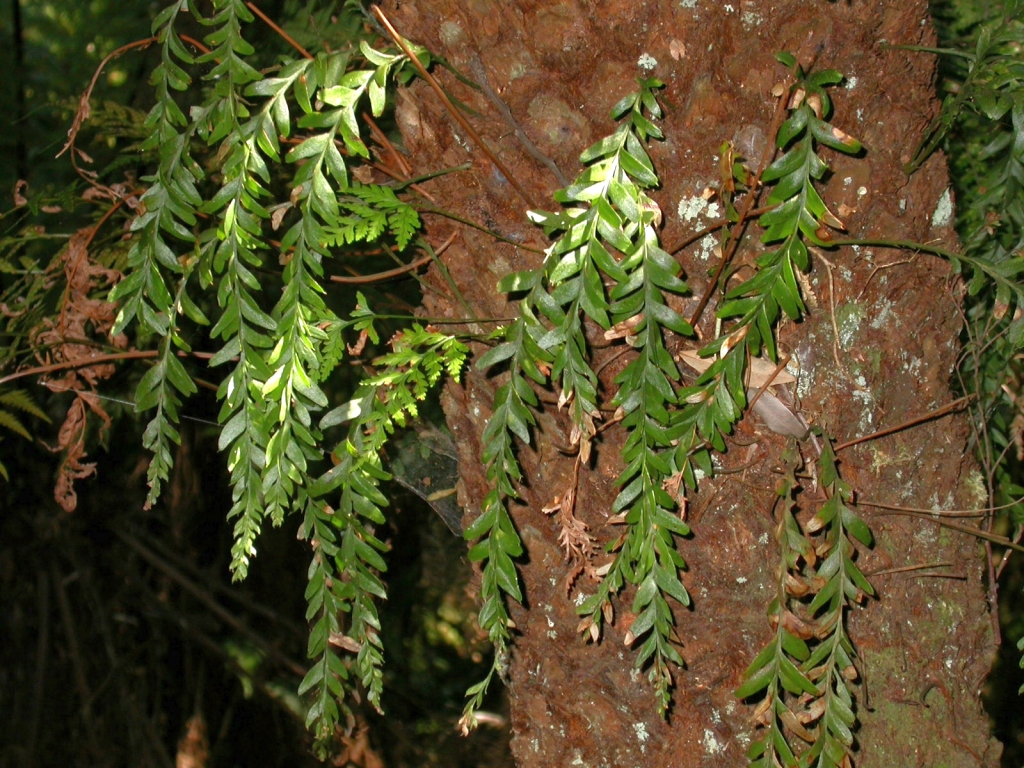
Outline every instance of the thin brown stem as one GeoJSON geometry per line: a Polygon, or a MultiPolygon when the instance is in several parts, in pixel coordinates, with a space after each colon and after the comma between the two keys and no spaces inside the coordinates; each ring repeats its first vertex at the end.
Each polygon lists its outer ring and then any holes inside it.
{"type": "MultiPolygon", "coordinates": [[[[159,350],[130,350],[130,351],[100,355],[88,358],[83,358],[24,369],[0,378],[0,385],[19,379],[31,376],[43,375],[62,370],[84,367],[123,360],[156,358],[159,354],[159,350]]],[[[188,353],[179,350],[176,354],[180,357],[192,357],[200,359],[210,359],[214,353],[194,352],[188,353]]]]}
{"type": "MultiPolygon", "coordinates": [[[[669,253],[674,256],[687,247],[722,228],[729,225],[728,219],[721,219],[712,222],[706,227],[686,237],[682,241],[668,249],[669,253]]],[[[747,215],[751,218],[761,215],[777,207],[775,204],[758,207],[749,211],[747,215]]]]}
{"type": "Polygon", "coordinates": [[[465,117],[457,110],[434,77],[426,69],[392,25],[379,6],[373,5],[371,10],[395,42],[403,51],[424,79],[434,91],[449,112],[496,168],[512,186],[530,208],[537,208],[536,204],[528,192],[518,181],[501,161],[490,149],[465,117]]]}
{"type": "Polygon", "coordinates": [[[411,272],[431,261],[432,257],[428,255],[409,263],[396,268],[368,275],[357,275],[349,276],[333,275],[328,278],[330,282],[342,284],[369,284],[379,282],[411,272]]]}
{"type": "Polygon", "coordinates": [[[513,131],[516,137],[529,154],[545,166],[552,174],[563,188],[568,187],[570,183],[551,158],[541,152],[527,135],[512,114],[510,109],[490,85],[483,64],[478,55],[474,53],[468,61],[469,68],[479,85],[482,91],[498,111],[502,118],[513,131]]]}
{"type": "Polygon", "coordinates": [[[397,150],[381,129],[373,118],[369,113],[364,112],[362,115],[363,120],[367,123],[375,140],[383,146],[406,179],[411,175],[412,171],[411,167],[402,155],[397,150]]]}
{"type": "Polygon", "coordinates": [[[430,208],[425,206],[417,209],[420,214],[435,214],[463,224],[491,237],[496,240],[509,244],[519,249],[538,254],[543,254],[546,252],[541,248],[526,245],[504,236],[499,233],[487,228],[483,225],[449,211],[437,208],[430,208]]]}
{"type": "MultiPolygon", "coordinates": [[[[434,256],[429,254],[410,263],[402,265],[393,269],[384,271],[369,275],[343,276],[333,275],[328,279],[332,282],[346,284],[365,284],[377,282],[401,275],[414,270],[432,261],[434,256]]],[[[435,252],[438,257],[449,247],[459,233],[456,229],[449,237],[435,252]]]]}
{"type": "Polygon", "coordinates": [[[857,506],[866,506],[898,511],[903,511],[924,514],[937,517],[970,518],[982,518],[994,510],[1008,509],[1020,503],[1024,498],[1016,500],[1008,504],[999,507],[967,510],[936,510],[903,506],[857,498],[856,502],[857,506]]]}
{"type": "MultiPolygon", "coordinates": [[[[1024,552],[1024,547],[1011,539],[977,528],[953,522],[942,517],[936,517],[936,512],[913,510],[905,508],[901,509],[894,509],[889,506],[875,505],[882,507],[885,511],[877,514],[891,514],[909,516],[933,522],[948,528],[972,535],[984,541],[993,543],[1019,551],[1024,552]]],[[[859,501],[858,505],[863,505],[864,501],[859,501]]]]}
{"type": "Polygon", "coordinates": [[[306,59],[313,59],[314,57],[277,24],[267,16],[251,1],[247,1],[246,6],[306,59]]]}
{"type": "Polygon", "coordinates": [[[873,440],[910,428],[960,409],[973,399],[974,395],[967,395],[927,413],[896,425],[846,442],[836,446],[835,451],[837,453],[845,449],[861,443],[873,440]]]}
{"type": "MultiPolygon", "coordinates": [[[[931,568],[948,568],[954,565],[950,562],[936,562],[934,563],[929,563],[884,569],[865,573],[865,577],[872,578],[878,576],[895,574],[923,570],[931,568]]],[[[958,575],[950,574],[929,574],[949,578],[955,577],[958,575]]]]}
{"type": "MultiPolygon", "coordinates": [[[[90,114],[89,101],[100,75],[107,64],[124,53],[135,48],[145,48],[157,41],[157,37],[151,37],[129,43],[116,49],[105,57],[97,67],[89,84],[79,100],[79,108],[72,125],[68,132],[68,140],[56,157],[59,157],[67,151],[73,148],[79,131],[90,114]]],[[[83,176],[90,184],[95,185],[94,181],[87,176],[83,176]]],[[[80,174],[74,159],[74,153],[72,153],[72,163],[80,174]]]]}
{"type": "Polygon", "coordinates": [[[700,301],[689,322],[694,329],[716,288],[724,270],[735,254],[754,206],[760,194],[761,178],[775,152],[776,137],[785,115],[790,96],[788,83],[778,100],[769,132],[769,136],[756,173],[738,220],[732,229],[728,246],[722,257],[718,266],[702,296],[700,301]]]}
{"type": "Polygon", "coordinates": [[[755,404],[766,390],[770,387],[772,383],[779,374],[787,365],[791,358],[790,354],[786,354],[775,367],[771,374],[761,387],[757,390],[755,394],[748,403],[748,410],[753,408],[755,404]]]}

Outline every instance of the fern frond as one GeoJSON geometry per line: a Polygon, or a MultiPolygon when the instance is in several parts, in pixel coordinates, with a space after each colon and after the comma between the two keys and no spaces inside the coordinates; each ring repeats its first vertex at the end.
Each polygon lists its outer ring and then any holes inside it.
{"type": "Polygon", "coordinates": [[[197,223],[197,213],[203,202],[196,185],[205,176],[190,154],[190,142],[198,126],[189,123],[177,105],[172,92],[187,90],[192,80],[181,66],[195,63],[174,29],[180,15],[189,12],[188,2],[180,0],[166,7],[153,22],[153,31],[161,45],[161,63],[152,76],[158,99],[145,120],[148,137],[141,148],[158,151],[159,163],[156,174],[142,179],[151,185],[141,198],[140,214],[130,226],[136,237],[129,252],[127,276],[110,291],[109,301],[121,303],[112,335],[118,335],[135,319],[144,333],[154,333],[162,338],[159,362],[141,379],[136,392],[136,409],[158,408],[143,435],[143,446],[154,454],[146,475],[149,488],[146,507],[154,505],[174,463],[171,445],[181,441],[176,428],[181,395],[186,397],[197,390],[174,352],[174,347],[188,349],[177,328],[177,318],[181,311],[198,323],[206,320],[185,291],[195,261],[192,256],[177,257],[173,246],[182,242],[190,245],[196,241],[192,229],[197,223]],[[174,295],[168,287],[169,275],[180,281],[174,295]]]}
{"type": "Polygon", "coordinates": [[[495,395],[493,412],[484,430],[482,460],[487,468],[487,478],[491,488],[484,499],[480,515],[464,530],[465,540],[478,542],[470,549],[470,560],[481,563],[482,573],[478,622],[495,646],[495,657],[485,679],[467,690],[467,702],[460,723],[464,733],[476,726],[475,712],[481,705],[492,679],[507,652],[511,622],[505,602],[506,596],[521,602],[522,595],[513,559],[523,553],[522,545],[506,507],[507,500],[518,498],[517,484],[523,477],[514,449],[514,436],[528,444],[535,418],[531,410],[540,402],[526,377],[542,385],[548,381],[543,369],[550,365],[551,357],[537,342],[545,330],[523,301],[521,316],[509,326],[491,335],[504,340],[477,361],[477,367],[483,369],[508,360],[510,380],[500,386],[495,395]]]}
{"type": "Polygon", "coordinates": [[[797,483],[795,474],[801,463],[799,452],[791,442],[783,455],[784,477],[777,491],[781,499],[774,537],[779,546],[779,560],[775,595],[768,608],[769,622],[774,628],[775,635],[744,672],[744,682],[735,693],[741,700],[764,694],[755,711],[754,720],[764,728],[761,738],[753,742],[747,753],[750,768],[774,768],[779,765],[792,768],[798,765],[792,739],[813,740],[794,709],[795,697],[820,695],[819,689],[800,667],[812,655],[807,644],[810,635],[809,626],[790,611],[794,594],[806,591],[808,582],[802,572],[805,566],[812,567],[817,560],[812,544],[805,536],[794,516],[797,483]]]}
{"type": "Polygon", "coordinates": [[[819,462],[819,479],[829,498],[810,524],[821,531],[816,549],[822,560],[815,575],[825,582],[808,607],[809,612],[816,617],[819,625],[829,630],[803,665],[803,670],[820,687],[819,695],[807,708],[820,716],[817,736],[803,757],[806,765],[816,768],[843,768],[853,748],[853,730],[856,724],[851,683],[858,678],[854,649],[846,630],[846,613],[867,596],[874,596],[874,590],[854,560],[854,539],[864,546],[872,546],[872,535],[866,524],[848,506],[853,496],[851,488],[839,476],[831,443],[826,439],[819,462]]]}
{"type": "Polygon", "coordinates": [[[147,473],[148,492],[146,503],[147,509],[155,504],[160,495],[162,484],[168,480],[173,461],[171,444],[180,444],[180,436],[174,425],[178,422],[181,397],[188,397],[196,392],[197,388],[176,354],[178,347],[190,352],[188,345],[179,336],[177,318],[179,308],[183,308],[194,321],[205,324],[206,318],[187,296],[186,287],[193,270],[194,260],[190,260],[180,280],[175,299],[168,310],[167,333],[161,344],[159,356],[156,363],[141,379],[136,391],[136,410],[140,412],[155,407],[157,411],[143,433],[143,446],[153,454],[147,473]]]}
{"type": "Polygon", "coordinates": [[[337,464],[308,487],[303,534],[314,550],[307,593],[307,618],[314,622],[308,652],[315,663],[301,685],[300,692],[314,691],[314,701],[306,720],[321,739],[331,734],[343,710],[344,686],[334,670],[346,667],[339,655],[338,648],[356,653],[353,666],[370,702],[379,712],[383,683],[383,649],[375,600],[386,597],[385,588],[378,575],[387,569],[381,554],[387,546],[374,535],[374,528],[386,522],[382,511],[388,502],[377,486],[390,477],[381,464],[381,451],[389,438],[447,373],[457,379],[469,349],[452,336],[415,325],[394,339],[392,352],[378,361],[382,371],[363,382],[352,403],[325,414],[320,426],[325,429],[356,412],[347,437],[332,453],[337,464]],[[320,498],[329,493],[341,494],[335,509],[325,504],[320,498]],[[349,613],[349,625],[344,631],[339,622],[341,613],[349,613]]]}
{"type": "Polygon", "coordinates": [[[573,438],[585,463],[600,415],[597,403],[597,376],[591,366],[582,322],[588,318],[606,330],[606,338],[624,338],[638,353],[615,382],[620,386],[613,402],[622,409],[627,438],[621,451],[627,468],[618,481],[622,489],[612,508],[629,529],[597,593],[580,606],[581,630],[598,640],[605,615],[610,615],[610,599],[628,582],[638,585],[633,611],[639,615],[629,631],[629,641],[642,640],[636,666],[648,666],[662,713],[667,709],[672,681],[669,663],[683,664],[672,643],[674,635],[669,597],[685,605],[690,601],[677,572],[686,565],[675,549],[674,537],[690,530],[672,511],[676,502],[661,488],[671,472],[666,457],[675,440],[668,408],[676,404],[674,384],[680,376],[665,344],[665,333],[690,334],[693,329],[665,302],[664,293],[686,292],[678,264],[660,247],[657,232],[662,213],[645,191],[659,184],[644,143],[662,135],[652,120],[662,116],[655,94],[661,82],[640,79],[640,89],[614,106],[611,117],[623,120],[617,130],[585,151],[579,159],[587,166],[574,183],[554,197],[568,207],[557,213],[530,212],[529,217],[550,235],[558,234],[539,269],[512,274],[501,281],[499,291],[526,291],[522,319],[508,329],[522,345],[532,338],[545,355],[506,342],[481,359],[482,366],[510,359],[512,381],[497,392],[494,415],[485,431],[488,462],[502,459],[509,470],[492,472],[493,489],[484,512],[497,522],[503,496],[512,497],[519,470],[507,440],[512,433],[528,443],[532,392],[522,373],[543,384],[538,363],[550,361],[550,378],[560,386],[559,405],[567,405],[574,425],[573,438]],[[535,317],[543,317],[552,327],[541,326],[535,317]],[[607,296],[605,281],[616,286],[607,296]]]}
{"type": "MultiPolygon", "coordinates": [[[[774,185],[767,202],[776,208],[761,215],[759,222],[765,230],[761,240],[766,243],[782,242],[775,250],[766,252],[757,259],[757,272],[753,277],[728,291],[718,315],[722,320],[738,318],[730,330],[734,334],[739,327],[746,327],[745,346],[756,357],[764,346],[772,360],[777,360],[773,329],[782,311],[792,320],[799,320],[805,312],[796,277],[796,270],[806,271],[809,266],[806,242],[827,247],[832,239],[829,229],[843,229],[844,225],[826,206],[815,187],[829,168],[817,151],[821,145],[849,154],[860,152],[861,143],[826,121],[832,107],[825,87],[842,80],[842,75],[834,70],[824,70],[808,76],[801,75],[792,90],[797,105],[779,129],[776,144],[784,153],[765,170],[761,180],[774,185]]],[[[716,353],[721,345],[721,339],[702,350],[702,354],[716,353]]],[[[784,53],[779,60],[790,61],[784,53]]]]}
{"type": "Polygon", "coordinates": [[[50,424],[50,419],[35,403],[26,390],[20,389],[0,390],[0,404],[9,408],[15,408],[50,424]]]}
{"type": "Polygon", "coordinates": [[[8,411],[0,410],[0,427],[17,434],[27,440],[32,440],[31,435],[15,414],[8,411]]]}
{"type": "Polygon", "coordinates": [[[853,496],[850,487],[840,478],[830,440],[825,439],[818,465],[818,480],[828,499],[807,526],[808,536],[794,518],[796,480],[795,473],[800,461],[798,452],[791,446],[784,455],[786,474],[779,492],[784,500],[775,534],[780,550],[777,591],[768,611],[776,635],[749,666],[736,696],[742,699],[764,694],[755,712],[755,721],[766,730],[748,752],[750,768],[771,768],[776,765],[839,768],[849,765],[856,719],[851,683],[858,678],[855,651],[846,630],[846,613],[875,592],[855,562],[854,539],[867,547],[873,541],[867,525],[847,506],[853,496]],[[803,619],[796,612],[805,612],[803,619]]]}

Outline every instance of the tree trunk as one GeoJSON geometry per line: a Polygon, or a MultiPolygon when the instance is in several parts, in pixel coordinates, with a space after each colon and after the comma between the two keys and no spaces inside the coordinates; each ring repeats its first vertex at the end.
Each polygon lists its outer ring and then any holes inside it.
{"type": "MultiPolygon", "coordinates": [[[[416,174],[472,162],[472,169],[427,184],[439,206],[501,234],[508,243],[436,215],[427,219],[437,242],[461,229],[443,262],[476,316],[511,317],[516,309],[494,287],[507,272],[538,266],[539,255],[516,245],[545,247],[544,235],[524,217],[527,207],[555,209],[550,195],[562,185],[552,167],[571,180],[580,171],[579,152],[614,129],[608,110],[634,88],[641,58],[663,82],[664,140],[649,147],[663,186],[654,194],[666,216],[661,241],[670,248],[707,223],[680,210],[719,180],[718,149],[728,139],[755,165],[770,132],[775,101],[770,90],[786,74],[773,55],[788,50],[807,66],[836,68],[848,77],[844,88],[833,88],[834,123],[865,143],[862,158],[827,152],[832,171],[821,194],[854,236],[952,243],[945,162],[936,156],[910,179],[902,172],[935,109],[932,56],[884,48],[881,44],[934,44],[927,3],[734,0],[732,5],[703,0],[587,1],[392,0],[383,6],[401,35],[425,45],[474,81],[485,76],[492,94],[471,89],[439,67],[438,79],[469,111],[467,117],[530,198],[496,170],[422,81],[401,97],[397,118],[416,174]],[[537,150],[528,149],[495,100],[500,99],[537,150]]],[[[600,644],[585,644],[576,632],[575,596],[595,590],[583,576],[570,597],[556,522],[542,512],[567,486],[574,462],[559,449],[569,443],[569,423],[549,394],[531,445],[519,448],[527,484],[512,513],[528,553],[519,567],[528,605],[511,607],[517,630],[509,682],[515,758],[523,766],[741,765],[754,733],[750,707],[733,697],[744,670],[772,633],[764,614],[773,592],[772,509],[782,440],[751,414],[739,423],[722,467],[747,469],[706,479],[689,505],[693,537],[679,542],[694,607],[674,615],[687,668],[675,670],[676,691],[668,720],[660,719],[646,676],[633,671],[633,651],[623,645],[632,595],[623,596],[600,644]]],[[[877,542],[858,561],[879,594],[851,616],[851,634],[863,664],[858,696],[857,764],[863,768],[898,766],[996,766],[1000,752],[978,698],[994,653],[994,623],[982,584],[983,561],[977,541],[923,520],[861,506],[877,542]],[[895,569],[937,563],[948,565],[921,571],[895,569]]],[[[780,343],[799,361],[802,410],[841,443],[906,421],[949,402],[961,323],[948,263],[928,256],[864,247],[835,249],[816,256],[804,290],[809,319],[780,328],[780,343]]],[[[955,414],[852,447],[839,453],[842,474],[862,499],[928,509],[965,509],[985,504],[973,462],[964,456],[969,425],[955,414]]],[[[445,392],[444,407],[461,452],[460,500],[473,518],[486,491],[481,436],[501,374],[472,372],[445,392]]],[[[621,530],[606,524],[620,463],[621,430],[607,429],[580,484],[577,511],[603,545],[621,530]]],[[[677,254],[694,295],[700,297],[718,258],[699,243],[677,254]]],[[[429,316],[465,316],[445,281],[433,274],[437,292],[426,297],[429,316]]],[[[614,363],[601,372],[604,396],[614,393],[614,363]]],[[[595,367],[618,350],[594,348],[595,367]]]]}

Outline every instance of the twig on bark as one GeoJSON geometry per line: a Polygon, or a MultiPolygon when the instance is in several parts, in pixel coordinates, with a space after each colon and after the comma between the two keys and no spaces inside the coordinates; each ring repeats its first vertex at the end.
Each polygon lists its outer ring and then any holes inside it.
{"type": "Polygon", "coordinates": [[[547,167],[556,178],[561,187],[568,187],[570,183],[551,158],[541,152],[523,130],[512,114],[509,108],[493,89],[490,85],[482,62],[477,54],[473,52],[468,61],[468,66],[484,93],[498,111],[503,119],[513,131],[516,137],[530,155],[547,167]]]}
{"type": "Polygon", "coordinates": [[[373,6],[371,10],[395,42],[408,57],[419,73],[435,92],[448,111],[495,167],[511,185],[530,208],[537,208],[536,204],[529,193],[518,181],[501,161],[490,149],[465,117],[457,110],[434,77],[426,69],[378,6],[373,6]]]}

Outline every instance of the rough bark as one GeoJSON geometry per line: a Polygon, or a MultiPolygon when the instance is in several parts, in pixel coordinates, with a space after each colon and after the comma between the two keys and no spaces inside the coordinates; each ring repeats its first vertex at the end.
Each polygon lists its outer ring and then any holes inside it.
{"type": "MultiPolygon", "coordinates": [[[[652,73],[666,82],[664,140],[650,148],[663,185],[655,195],[666,215],[663,242],[671,246],[704,224],[676,216],[678,205],[718,181],[717,148],[729,138],[750,158],[760,157],[772,117],[771,87],[784,75],[773,55],[781,50],[845,73],[849,83],[835,91],[835,124],[863,141],[867,152],[859,159],[830,155],[833,172],[822,194],[833,211],[844,207],[850,235],[951,242],[954,235],[937,209],[948,182],[944,161],[937,156],[909,180],[901,171],[933,113],[933,62],[928,56],[884,48],[880,43],[927,44],[933,40],[926,2],[737,0],[731,5],[696,0],[592,1],[393,0],[383,6],[402,35],[426,45],[470,78],[480,69],[530,139],[571,180],[579,170],[578,153],[612,129],[608,109],[633,89],[642,53],[658,61],[652,73]]],[[[685,579],[695,606],[675,615],[688,668],[677,670],[674,706],[667,721],[659,719],[645,676],[632,671],[632,652],[621,643],[630,621],[627,598],[598,646],[579,640],[555,523],[540,510],[564,490],[573,462],[558,449],[567,443],[567,420],[551,405],[540,415],[535,444],[520,453],[528,483],[513,514],[529,554],[520,567],[528,605],[512,609],[518,629],[509,685],[516,760],[529,766],[740,765],[752,736],[749,709],[732,696],[743,671],[769,636],[764,607],[772,591],[771,509],[781,440],[750,415],[737,427],[737,443],[721,461],[726,468],[752,464],[743,474],[724,474],[705,482],[690,506],[694,535],[679,546],[690,567],[685,579]]],[[[863,507],[878,543],[859,560],[866,573],[926,563],[948,563],[958,578],[931,578],[912,571],[874,576],[879,598],[853,613],[852,632],[865,667],[859,694],[858,766],[996,766],[1000,753],[978,699],[995,648],[977,541],[914,518],[879,515],[863,507]]],[[[959,314],[947,263],[888,250],[841,248],[816,259],[805,291],[810,318],[781,328],[781,343],[800,361],[802,411],[842,442],[912,418],[952,399],[949,385],[958,351],[959,314]]],[[[518,139],[493,102],[439,69],[441,83],[478,114],[468,118],[533,199],[526,202],[469,139],[423,82],[402,96],[397,118],[416,174],[471,161],[472,170],[428,185],[439,206],[501,233],[516,244],[544,246],[543,236],[524,217],[528,204],[550,209],[558,180],[518,139]]],[[[974,466],[964,455],[969,428],[962,416],[949,417],[842,451],[842,472],[862,498],[915,507],[954,509],[979,505],[968,481],[974,466]]],[[[536,254],[465,227],[443,261],[476,315],[508,318],[512,311],[494,285],[508,271],[536,266],[536,254]]],[[[472,516],[486,490],[480,439],[500,377],[473,372],[443,400],[462,458],[460,500],[472,516]]],[[[580,514],[603,544],[617,533],[604,523],[619,469],[619,433],[608,429],[580,488],[580,514]]],[[[715,259],[697,244],[678,255],[695,295],[702,293],[715,259]]],[[[427,297],[429,314],[456,316],[463,311],[436,274],[437,293],[427,297]]],[[[429,217],[438,242],[452,231],[452,221],[429,217]]],[[[605,394],[622,365],[615,363],[601,371],[605,394]]],[[[593,350],[597,366],[615,350],[593,350]]]]}

